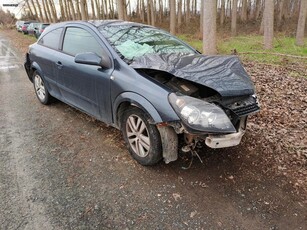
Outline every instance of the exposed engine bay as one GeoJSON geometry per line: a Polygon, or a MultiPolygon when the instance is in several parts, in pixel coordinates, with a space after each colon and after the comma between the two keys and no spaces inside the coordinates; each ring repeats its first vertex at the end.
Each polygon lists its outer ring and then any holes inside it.
{"type": "Polygon", "coordinates": [[[240,124],[240,118],[256,112],[260,110],[257,100],[256,96],[252,95],[248,95],[232,97],[222,97],[219,93],[214,90],[210,88],[188,80],[176,77],[169,73],[162,71],[147,69],[143,69],[141,70],[137,70],[144,73],[160,83],[166,86],[174,92],[178,92],[182,94],[204,100],[204,101],[215,104],[222,108],[230,119],[238,131],[240,124]]]}

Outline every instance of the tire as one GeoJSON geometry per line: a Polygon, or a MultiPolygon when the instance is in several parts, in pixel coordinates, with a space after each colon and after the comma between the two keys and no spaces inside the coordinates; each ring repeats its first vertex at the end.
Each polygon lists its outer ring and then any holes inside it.
{"type": "Polygon", "coordinates": [[[33,82],[35,93],[38,99],[42,104],[46,105],[51,103],[52,97],[49,93],[46,87],[45,86],[44,82],[40,75],[37,71],[34,71],[32,79],[33,79],[33,82]]]}
{"type": "Polygon", "coordinates": [[[140,164],[146,166],[153,165],[159,162],[162,158],[162,149],[161,138],[158,130],[156,126],[148,123],[150,118],[149,115],[140,109],[135,107],[129,107],[124,113],[121,118],[121,128],[125,142],[126,142],[128,149],[133,158],[140,164]]]}

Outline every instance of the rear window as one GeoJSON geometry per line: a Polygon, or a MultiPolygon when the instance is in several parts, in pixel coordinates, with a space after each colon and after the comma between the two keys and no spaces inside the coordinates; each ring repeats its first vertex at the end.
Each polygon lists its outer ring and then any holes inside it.
{"type": "Polygon", "coordinates": [[[56,49],[56,50],[59,49],[59,45],[62,31],[63,28],[60,28],[53,30],[46,34],[42,37],[39,39],[38,44],[45,46],[49,48],[56,49]]]}

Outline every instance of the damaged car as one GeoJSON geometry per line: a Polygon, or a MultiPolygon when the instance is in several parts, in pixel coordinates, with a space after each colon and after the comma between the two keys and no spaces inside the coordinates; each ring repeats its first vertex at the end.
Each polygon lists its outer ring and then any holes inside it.
{"type": "Polygon", "coordinates": [[[252,81],[237,56],[205,56],[184,42],[164,31],[154,27],[138,23],[115,20],[104,21],[78,21],[58,23],[47,27],[36,43],[31,45],[26,56],[25,68],[28,76],[33,85],[38,100],[43,104],[47,105],[55,98],[86,113],[107,124],[121,130],[130,153],[137,162],[143,165],[153,165],[162,159],[167,163],[177,160],[179,147],[185,152],[194,151],[195,147],[202,143],[212,148],[223,148],[238,145],[245,132],[248,116],[259,111],[259,106],[252,81]]]}

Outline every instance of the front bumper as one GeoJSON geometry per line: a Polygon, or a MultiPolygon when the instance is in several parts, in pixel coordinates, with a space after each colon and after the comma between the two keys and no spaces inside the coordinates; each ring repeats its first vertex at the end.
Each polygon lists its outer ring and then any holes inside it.
{"type": "Polygon", "coordinates": [[[242,117],[240,120],[239,129],[238,127],[238,132],[230,134],[222,135],[209,135],[205,138],[205,142],[208,147],[213,148],[222,148],[235,146],[240,144],[242,138],[245,133],[247,121],[247,117],[242,117]]]}
{"type": "Polygon", "coordinates": [[[206,145],[211,148],[222,148],[235,146],[240,144],[242,138],[245,132],[245,130],[239,130],[239,132],[231,134],[225,135],[217,135],[219,136],[213,135],[209,135],[205,140],[206,145]]]}

